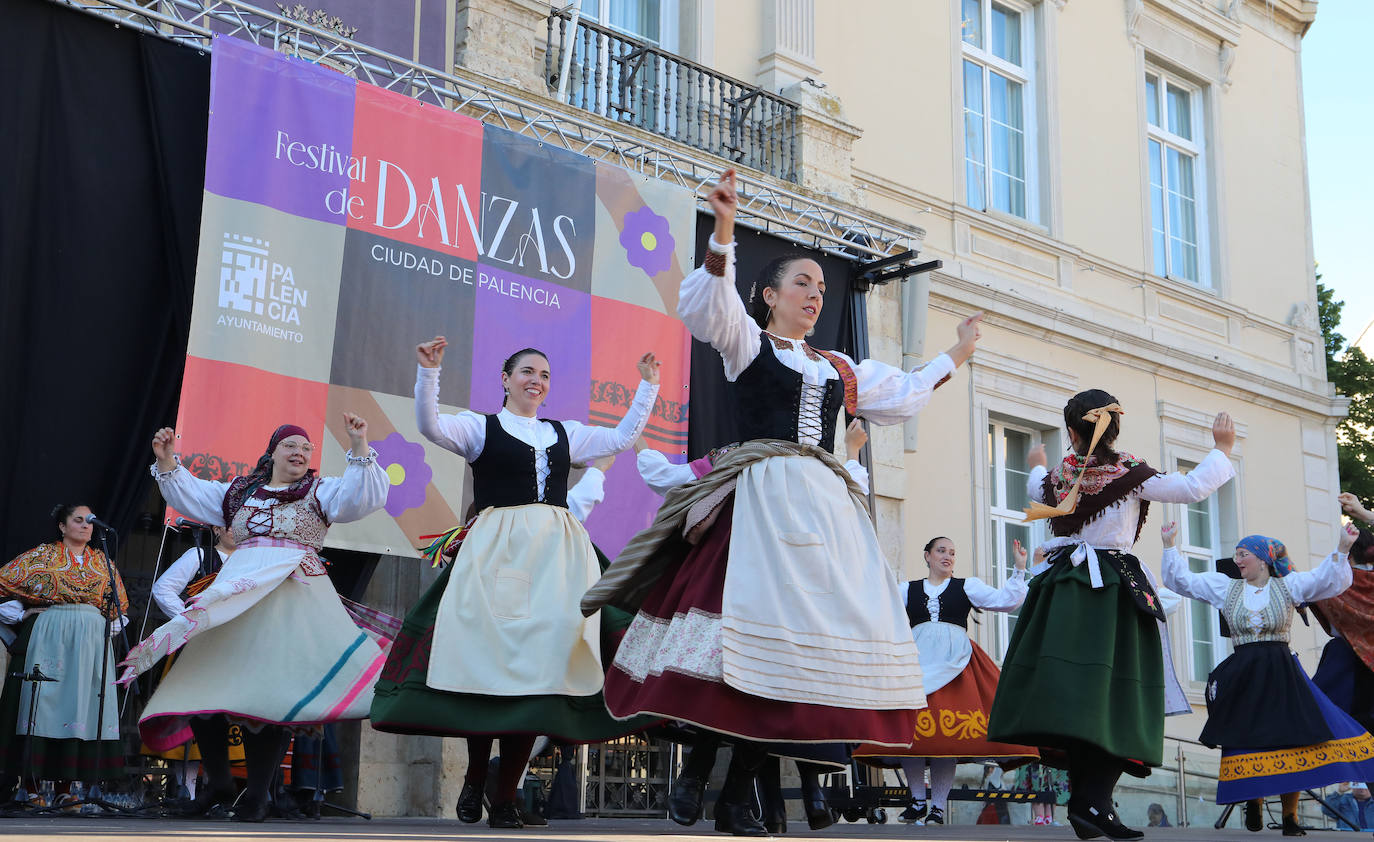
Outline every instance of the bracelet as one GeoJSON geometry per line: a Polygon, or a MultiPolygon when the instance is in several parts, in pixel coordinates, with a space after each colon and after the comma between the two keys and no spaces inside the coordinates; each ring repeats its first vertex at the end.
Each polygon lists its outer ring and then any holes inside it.
{"type": "Polygon", "coordinates": [[[728,256],[724,253],[714,251],[710,251],[705,258],[703,265],[708,274],[714,277],[724,277],[726,271],[728,256]]]}
{"type": "Polygon", "coordinates": [[[374,463],[378,457],[377,451],[369,446],[369,453],[364,456],[355,456],[350,449],[346,455],[346,459],[349,464],[368,465],[374,463]]]}

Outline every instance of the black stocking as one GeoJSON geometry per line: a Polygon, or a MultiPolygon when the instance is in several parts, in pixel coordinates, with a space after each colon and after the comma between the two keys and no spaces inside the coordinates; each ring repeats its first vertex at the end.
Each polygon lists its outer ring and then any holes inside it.
{"type": "Polygon", "coordinates": [[[256,733],[245,727],[241,728],[244,745],[247,777],[246,796],[260,803],[268,801],[270,788],[283,758],[290,735],[287,730],[279,726],[266,726],[256,733]]]}
{"type": "Polygon", "coordinates": [[[200,752],[202,765],[206,775],[206,791],[212,794],[219,794],[231,791],[233,786],[230,768],[228,738],[229,724],[226,718],[220,714],[207,718],[191,718],[189,724],[200,752]]]}

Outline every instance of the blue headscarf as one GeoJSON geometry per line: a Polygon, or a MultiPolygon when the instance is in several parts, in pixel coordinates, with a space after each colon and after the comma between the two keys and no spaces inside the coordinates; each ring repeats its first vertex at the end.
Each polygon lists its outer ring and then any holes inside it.
{"type": "Polygon", "coordinates": [[[1268,537],[1256,534],[1248,536],[1240,540],[1237,544],[1238,549],[1242,548],[1264,561],[1270,569],[1272,575],[1282,578],[1293,570],[1293,565],[1282,542],[1268,537]]]}

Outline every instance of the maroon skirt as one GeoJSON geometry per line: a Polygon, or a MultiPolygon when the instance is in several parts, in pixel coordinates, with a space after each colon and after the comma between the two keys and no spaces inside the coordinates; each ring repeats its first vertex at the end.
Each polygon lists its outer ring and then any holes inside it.
{"type": "Polygon", "coordinates": [[[664,576],[648,596],[625,635],[606,677],[604,695],[610,714],[621,719],[642,714],[685,721],[707,729],[752,740],[796,742],[862,742],[893,746],[910,746],[916,723],[916,710],[870,710],[774,700],[746,693],[727,685],[722,678],[721,616],[732,523],[731,499],[697,546],[693,547],[676,570],[664,576]]]}

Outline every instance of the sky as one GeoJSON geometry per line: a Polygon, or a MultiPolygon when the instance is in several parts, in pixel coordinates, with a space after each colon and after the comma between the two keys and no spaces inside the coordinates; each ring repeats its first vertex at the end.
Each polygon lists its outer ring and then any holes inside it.
{"type": "Polygon", "coordinates": [[[1335,290],[1337,300],[1346,301],[1340,331],[1352,344],[1374,316],[1374,273],[1371,269],[1370,245],[1374,240],[1374,213],[1370,213],[1374,190],[1374,87],[1362,78],[1360,57],[1369,54],[1368,32],[1374,31],[1374,3],[1369,0],[1320,0],[1317,16],[1302,43],[1304,98],[1314,249],[1323,283],[1335,290]]]}

